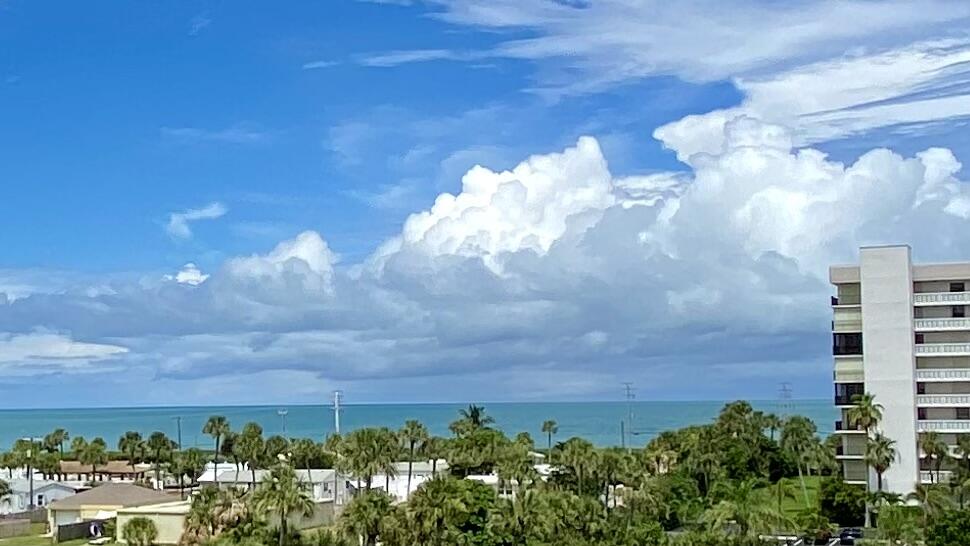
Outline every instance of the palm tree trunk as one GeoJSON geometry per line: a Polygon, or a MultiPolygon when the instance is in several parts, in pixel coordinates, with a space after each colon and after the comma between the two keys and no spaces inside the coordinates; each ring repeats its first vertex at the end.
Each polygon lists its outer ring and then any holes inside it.
{"type": "Polygon", "coordinates": [[[251,465],[250,467],[251,471],[251,475],[252,479],[251,484],[253,490],[255,490],[256,486],[255,466],[251,465]]]}
{"type": "Polygon", "coordinates": [[[414,456],[414,442],[411,442],[410,445],[409,452],[408,471],[407,486],[405,498],[409,497],[411,488],[412,472],[412,468],[414,456]]]}
{"type": "Polygon", "coordinates": [[[279,542],[279,546],[283,546],[286,533],[286,512],[281,509],[280,512],[280,529],[279,542]]]}
{"type": "Polygon", "coordinates": [[[799,478],[802,490],[806,508],[810,507],[810,501],[808,496],[807,489],[801,467],[800,462],[795,465],[797,466],[799,478]]]}
{"type": "Polygon", "coordinates": [[[217,489],[219,485],[218,476],[218,463],[220,447],[220,437],[216,435],[215,442],[215,451],[213,459],[214,465],[214,482],[217,489]]]}

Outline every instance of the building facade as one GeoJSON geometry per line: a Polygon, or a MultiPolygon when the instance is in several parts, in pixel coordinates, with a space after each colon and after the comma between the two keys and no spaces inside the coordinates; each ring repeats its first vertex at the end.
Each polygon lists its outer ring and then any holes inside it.
{"type": "MultiPolygon", "coordinates": [[[[923,458],[919,448],[920,435],[933,431],[955,452],[958,434],[970,433],[970,317],[970,263],[913,265],[909,246],[862,247],[858,265],[830,267],[830,279],[837,292],[832,299],[835,402],[841,416],[835,427],[842,440],[838,455],[846,481],[876,487],[876,476],[864,463],[866,435],[851,424],[849,416],[856,395],[869,392],[884,409],[879,432],[895,441],[897,459],[883,476],[883,490],[907,495],[919,483],[929,483],[937,479],[932,462],[923,458]]],[[[945,464],[939,478],[944,481],[950,476],[945,464]]]]}

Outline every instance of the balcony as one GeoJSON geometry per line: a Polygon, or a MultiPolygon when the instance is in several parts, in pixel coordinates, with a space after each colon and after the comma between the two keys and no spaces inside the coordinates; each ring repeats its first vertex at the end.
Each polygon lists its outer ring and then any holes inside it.
{"type": "Polygon", "coordinates": [[[970,395],[966,394],[933,394],[929,395],[917,395],[917,405],[929,407],[965,407],[970,406],[970,395]]]}
{"type": "Polygon", "coordinates": [[[927,318],[925,319],[915,319],[914,324],[915,330],[919,332],[936,331],[949,331],[970,330],[970,318],[927,318]]]}
{"type": "Polygon", "coordinates": [[[915,305],[920,306],[949,305],[970,305],[970,292],[940,292],[938,293],[918,293],[914,294],[913,299],[915,305]]]}
{"type": "Polygon", "coordinates": [[[917,430],[920,432],[929,432],[929,431],[945,433],[950,432],[970,432],[970,420],[957,420],[921,420],[917,422],[917,430]]]}
{"type": "MultiPolygon", "coordinates": [[[[924,484],[937,483],[936,476],[937,478],[937,473],[933,471],[920,470],[920,481],[924,484]]],[[[942,470],[939,473],[939,483],[945,483],[949,482],[954,472],[942,470]]]]}
{"type": "Polygon", "coordinates": [[[970,356],[970,343],[933,343],[931,344],[919,344],[915,345],[915,354],[918,356],[932,357],[937,356],[970,356]]]}
{"type": "Polygon", "coordinates": [[[860,428],[851,426],[851,425],[840,420],[835,422],[835,433],[857,433],[864,434],[866,431],[860,428]]]}
{"type": "Polygon", "coordinates": [[[958,368],[935,368],[933,369],[916,369],[916,376],[918,381],[927,382],[954,381],[970,381],[970,369],[958,368]]]}

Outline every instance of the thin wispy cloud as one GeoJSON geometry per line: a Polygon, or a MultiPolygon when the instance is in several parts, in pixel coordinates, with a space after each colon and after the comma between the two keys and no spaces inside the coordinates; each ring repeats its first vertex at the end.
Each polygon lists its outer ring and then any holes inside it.
{"type": "Polygon", "coordinates": [[[174,212],[170,214],[166,230],[172,237],[179,239],[190,239],[193,235],[191,228],[191,223],[202,220],[210,220],[219,218],[225,215],[228,211],[227,207],[223,204],[219,202],[213,202],[204,207],[195,209],[189,209],[179,212],[174,212]]]}
{"type": "Polygon", "coordinates": [[[302,70],[311,70],[318,69],[327,68],[339,65],[341,63],[338,61],[322,60],[308,62],[302,65],[302,70]]]}
{"type": "Polygon", "coordinates": [[[205,11],[193,17],[189,22],[189,35],[194,36],[198,34],[211,25],[212,20],[205,11]]]}
{"type": "Polygon", "coordinates": [[[356,60],[358,64],[370,67],[392,67],[405,64],[436,61],[467,61],[478,60],[490,56],[489,52],[465,51],[459,51],[444,49],[419,49],[417,50],[401,50],[382,53],[358,56],[356,60]]]}
{"type": "Polygon", "coordinates": [[[247,124],[238,124],[222,129],[209,129],[197,127],[163,127],[159,130],[163,138],[184,143],[204,143],[202,142],[237,144],[253,144],[263,142],[269,138],[270,133],[247,124]]]}

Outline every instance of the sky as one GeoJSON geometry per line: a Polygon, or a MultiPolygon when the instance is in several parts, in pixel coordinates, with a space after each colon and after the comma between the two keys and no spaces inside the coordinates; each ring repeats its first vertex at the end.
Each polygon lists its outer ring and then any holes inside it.
{"type": "Polygon", "coordinates": [[[860,245],[908,243],[918,261],[970,261],[970,177],[960,162],[970,156],[970,3],[952,0],[759,0],[336,0],[266,4],[248,1],[59,2],[0,0],[0,407],[323,403],[339,388],[350,403],[621,399],[623,382],[634,382],[640,400],[774,398],[785,381],[799,398],[831,397],[829,265],[854,262],[860,245]]]}

